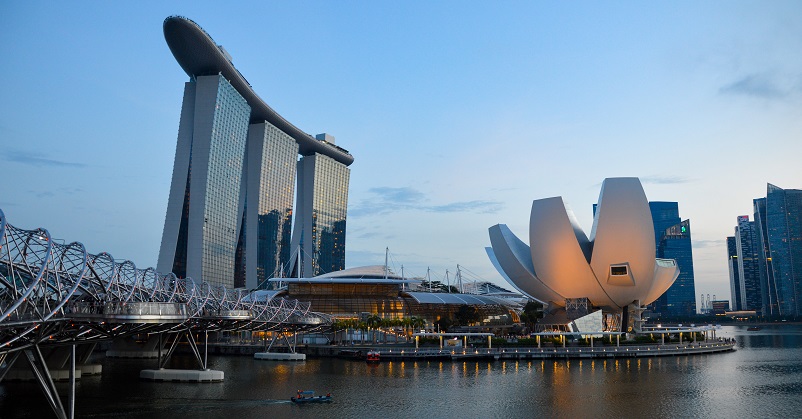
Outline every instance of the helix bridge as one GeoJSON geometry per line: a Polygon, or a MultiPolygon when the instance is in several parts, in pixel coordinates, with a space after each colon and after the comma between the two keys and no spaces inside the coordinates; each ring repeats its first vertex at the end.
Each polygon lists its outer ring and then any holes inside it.
{"type": "MultiPolygon", "coordinates": [[[[212,332],[261,331],[290,332],[313,331],[329,327],[333,321],[327,315],[310,311],[310,304],[282,298],[271,298],[272,293],[259,293],[213,285],[188,278],[177,278],[173,273],[161,274],[152,268],[140,269],[130,260],[118,260],[107,253],[89,254],[81,242],[60,243],[45,229],[24,230],[9,224],[0,208],[0,365],[0,381],[20,354],[24,352],[47,397],[49,385],[54,392],[42,352],[49,347],[72,346],[73,355],[75,346],[133,336],[159,336],[160,344],[162,335],[174,336],[172,350],[179,339],[186,338],[204,368],[207,361],[200,356],[194,337],[212,332]]],[[[60,412],[57,394],[51,394],[49,398],[58,417],[60,412]]]]}

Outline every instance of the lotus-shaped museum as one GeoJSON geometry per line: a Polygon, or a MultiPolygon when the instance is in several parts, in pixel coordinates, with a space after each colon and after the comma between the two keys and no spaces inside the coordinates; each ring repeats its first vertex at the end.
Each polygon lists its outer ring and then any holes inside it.
{"type": "Polygon", "coordinates": [[[566,208],[561,197],[544,198],[533,201],[531,212],[529,234],[529,246],[514,235],[506,225],[498,224],[488,228],[492,247],[488,249],[488,254],[499,272],[517,289],[530,297],[557,307],[565,307],[567,300],[586,299],[595,307],[609,313],[626,312],[627,307],[641,307],[654,301],[670,287],[680,272],[674,260],[655,258],[655,235],[648,201],[638,178],[608,178],[603,181],[589,239],[579,226],[571,210],[566,208]]]}

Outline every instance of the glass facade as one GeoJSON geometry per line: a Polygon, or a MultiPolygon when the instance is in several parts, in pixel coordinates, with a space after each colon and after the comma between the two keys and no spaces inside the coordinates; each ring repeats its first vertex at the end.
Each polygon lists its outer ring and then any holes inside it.
{"type": "Polygon", "coordinates": [[[208,160],[204,209],[204,224],[202,236],[202,279],[211,284],[232,286],[235,260],[235,254],[238,236],[239,196],[241,176],[247,136],[250,107],[245,100],[224,77],[217,76],[219,82],[208,152],[208,160]]]}
{"type": "Polygon", "coordinates": [[[762,312],[766,315],[772,316],[778,315],[779,311],[777,304],[778,298],[777,289],[773,271],[772,262],[768,245],[768,235],[766,219],[767,215],[766,210],[766,198],[753,199],[756,243],[757,251],[762,303],[762,312]]]}
{"type": "Polygon", "coordinates": [[[268,122],[252,124],[249,131],[247,165],[244,175],[246,191],[242,240],[245,249],[239,257],[244,258],[239,264],[246,277],[239,280],[249,288],[267,289],[272,285],[267,279],[287,276],[290,253],[290,241],[292,230],[293,201],[298,150],[298,144],[294,139],[268,122]]]}
{"type": "Polygon", "coordinates": [[[350,174],[348,167],[327,156],[317,154],[310,156],[304,156],[299,163],[299,185],[297,210],[300,216],[295,227],[301,249],[303,265],[303,276],[310,277],[341,270],[345,268],[345,242],[348,189],[350,174]]]}
{"type": "Polygon", "coordinates": [[[728,264],[730,279],[731,298],[732,306],[736,308],[742,306],[743,297],[739,270],[738,265],[737,244],[735,236],[727,237],[728,264]]]}
{"type": "Polygon", "coordinates": [[[760,283],[758,247],[755,232],[755,222],[749,220],[749,216],[738,216],[738,224],[735,230],[735,235],[737,255],[737,265],[739,273],[741,292],[741,300],[740,304],[736,306],[740,310],[754,310],[762,313],[762,301],[760,283]]]}
{"type": "Polygon", "coordinates": [[[769,250],[769,257],[773,274],[773,280],[776,285],[777,307],[777,314],[783,316],[799,316],[802,312],[802,283],[802,218],[802,190],[785,190],[773,185],[769,184],[767,188],[766,207],[766,243],[769,250]]]}
{"type": "Polygon", "coordinates": [[[693,264],[690,220],[680,220],[677,202],[649,202],[654,225],[656,249],[656,258],[675,259],[680,271],[679,276],[669,289],[652,304],[653,311],[664,316],[691,316],[696,314],[696,299],[693,264]]]}
{"type": "MultiPolygon", "coordinates": [[[[171,198],[182,199],[179,224],[167,264],[178,277],[191,277],[197,281],[202,280],[214,285],[233,286],[235,256],[238,234],[241,174],[244,158],[249,118],[251,109],[245,100],[223,76],[200,76],[187,84],[180,128],[175,170],[186,171],[177,178],[174,174],[172,189],[180,188],[181,194],[171,194],[171,198]],[[179,164],[180,155],[188,155],[186,167],[179,164]],[[182,143],[182,138],[188,138],[187,143],[182,143]]],[[[166,250],[163,239],[162,251],[166,250]]],[[[171,201],[168,206],[175,206],[171,201]]]]}
{"type": "MultiPolygon", "coordinates": [[[[352,319],[374,314],[384,318],[394,318],[417,317],[424,318],[430,326],[441,319],[454,320],[463,304],[442,304],[420,303],[402,291],[400,284],[340,283],[288,283],[286,297],[311,303],[311,310],[329,314],[340,319],[352,319]]],[[[514,311],[500,304],[470,305],[477,309],[479,319],[477,323],[482,326],[508,326],[520,320],[514,311]]]]}

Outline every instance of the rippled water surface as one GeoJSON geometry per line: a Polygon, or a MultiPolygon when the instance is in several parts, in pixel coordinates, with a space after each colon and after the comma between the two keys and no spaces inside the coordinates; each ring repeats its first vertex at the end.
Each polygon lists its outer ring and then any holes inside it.
{"type": "MultiPolygon", "coordinates": [[[[724,354],[615,360],[437,362],[383,362],[377,365],[337,359],[313,359],[300,363],[284,363],[254,360],[249,357],[211,357],[210,368],[225,371],[225,382],[206,384],[159,383],[139,381],[138,376],[141,369],[154,367],[155,360],[103,360],[103,376],[81,378],[77,390],[76,417],[202,418],[365,417],[376,418],[447,417],[691,417],[802,417],[802,325],[766,326],[760,331],[747,331],[745,327],[723,327],[718,336],[736,338],[738,351],[724,354]],[[321,393],[331,392],[335,399],[332,404],[294,405],[288,399],[298,389],[313,389],[321,393]]],[[[31,383],[0,383],[0,418],[50,417],[49,409],[38,387],[31,383]]],[[[58,384],[59,390],[66,392],[67,384],[58,384]]]]}

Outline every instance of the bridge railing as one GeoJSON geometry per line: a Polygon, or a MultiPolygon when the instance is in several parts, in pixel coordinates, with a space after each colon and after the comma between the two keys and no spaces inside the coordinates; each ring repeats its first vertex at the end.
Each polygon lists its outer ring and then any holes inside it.
{"type": "MultiPolygon", "coordinates": [[[[324,315],[310,312],[311,304],[280,298],[261,300],[250,297],[247,291],[230,289],[187,278],[178,278],[172,273],[163,276],[152,268],[138,269],[131,260],[116,261],[109,253],[88,254],[81,243],[75,242],[68,244],[57,243],[46,229],[24,230],[8,224],[5,214],[0,209],[0,352],[16,344],[29,344],[45,339],[43,333],[31,333],[46,322],[65,321],[77,317],[100,320],[105,316],[125,316],[128,322],[136,323],[136,317],[162,317],[173,322],[177,319],[192,320],[214,317],[218,320],[229,320],[240,327],[249,323],[259,328],[289,323],[305,326],[330,323],[331,319],[324,315]]],[[[225,327],[225,323],[218,323],[216,327],[225,327]]],[[[53,340],[53,335],[48,335],[48,341],[53,340]]],[[[73,330],[68,333],[84,334],[73,330]]]]}

